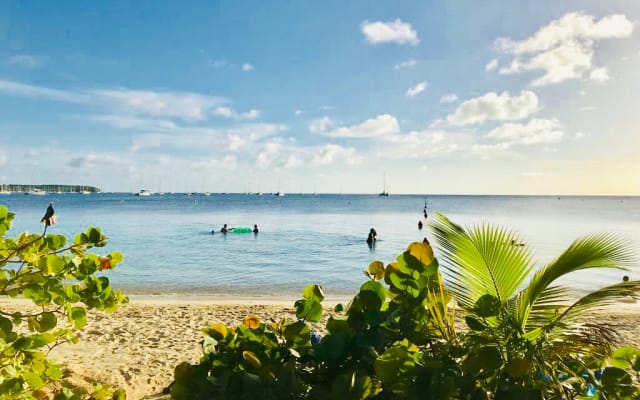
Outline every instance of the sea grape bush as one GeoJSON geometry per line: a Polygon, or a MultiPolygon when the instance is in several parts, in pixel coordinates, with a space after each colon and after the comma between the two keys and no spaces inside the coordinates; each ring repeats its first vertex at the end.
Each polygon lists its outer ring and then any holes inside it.
{"type": "Polygon", "coordinates": [[[248,316],[240,327],[230,328],[218,323],[204,329],[203,356],[197,364],[183,363],[177,366],[170,391],[172,399],[381,399],[559,399],[589,397],[599,399],[637,399],[640,392],[632,383],[640,370],[640,350],[624,347],[612,353],[565,352],[562,359],[543,359],[544,335],[531,340],[511,321],[509,307],[490,295],[482,296],[471,306],[463,309],[464,318],[456,318],[456,299],[443,280],[438,262],[429,243],[411,243],[395,262],[385,265],[378,261],[371,263],[365,273],[368,278],[343,312],[328,318],[322,338],[312,328],[311,324],[320,321],[323,314],[323,291],[319,285],[308,286],[295,304],[297,321],[260,321],[256,316],[248,316]]]}
{"type": "MultiPolygon", "coordinates": [[[[20,296],[31,301],[35,306],[32,311],[6,311],[0,304],[0,399],[81,399],[80,395],[62,383],[63,371],[60,366],[47,359],[48,352],[57,345],[77,342],[76,331],[83,328],[86,323],[86,312],[90,309],[112,311],[128,300],[121,292],[113,289],[107,277],[99,276],[97,272],[115,268],[123,259],[122,254],[117,252],[101,255],[90,253],[89,249],[104,247],[107,243],[107,238],[98,228],[90,227],[83,233],[78,233],[70,244],[64,235],[46,233],[47,229],[53,220],[47,222],[42,234],[22,233],[15,238],[4,237],[15,215],[0,205],[0,296],[14,298],[20,296]],[[58,327],[62,319],[68,321],[65,327],[58,327]]],[[[85,396],[92,399],[124,398],[124,393],[119,390],[114,392],[98,384],[94,392],[85,396]]]]}

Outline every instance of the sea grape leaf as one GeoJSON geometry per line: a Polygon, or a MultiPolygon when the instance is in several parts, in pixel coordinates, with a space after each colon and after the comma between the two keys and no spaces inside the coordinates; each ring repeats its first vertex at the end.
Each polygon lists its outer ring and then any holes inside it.
{"type": "Polygon", "coordinates": [[[310,285],[305,288],[303,292],[303,298],[309,300],[315,301],[319,303],[321,303],[324,299],[324,295],[323,291],[322,286],[316,284],[314,285],[310,285]]]}
{"type": "Polygon", "coordinates": [[[369,265],[368,270],[368,274],[376,280],[380,280],[384,277],[385,273],[385,269],[384,264],[380,261],[374,261],[369,265]]]}
{"type": "Polygon", "coordinates": [[[86,312],[84,308],[80,307],[71,307],[69,313],[69,320],[73,323],[75,328],[79,329],[83,328],[86,324],[87,320],[86,319],[86,312]]]}
{"type": "Polygon", "coordinates": [[[490,294],[485,294],[478,299],[475,304],[473,309],[476,314],[481,317],[484,318],[495,316],[497,315],[501,307],[501,304],[498,298],[490,294]]]}
{"type": "Polygon", "coordinates": [[[612,366],[625,369],[631,367],[640,356],[640,350],[630,346],[623,346],[613,352],[610,359],[612,366]]]}
{"type": "Polygon", "coordinates": [[[377,307],[371,307],[374,308],[379,309],[386,299],[386,290],[384,286],[380,282],[374,281],[366,281],[360,288],[360,292],[372,292],[376,295],[379,300],[377,307]]]}
{"type": "Polygon", "coordinates": [[[296,317],[300,319],[304,319],[313,322],[318,322],[322,317],[323,311],[321,303],[313,300],[305,299],[297,300],[294,305],[296,309],[296,317]]]}

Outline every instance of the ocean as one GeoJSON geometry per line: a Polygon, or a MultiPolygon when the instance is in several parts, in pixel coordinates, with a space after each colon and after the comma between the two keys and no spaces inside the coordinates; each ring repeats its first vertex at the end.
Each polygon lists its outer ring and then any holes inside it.
{"type": "MultiPolygon", "coordinates": [[[[202,195],[168,194],[139,197],[129,193],[69,194],[25,195],[0,195],[0,202],[18,215],[8,236],[14,236],[23,231],[41,232],[43,226],[39,222],[49,202],[55,206],[58,223],[49,230],[70,237],[90,226],[99,226],[109,238],[109,245],[96,252],[121,251],[126,261],[107,274],[114,285],[130,295],[157,295],[271,297],[296,298],[307,284],[321,284],[328,296],[342,297],[353,295],[366,278],[363,272],[373,260],[391,262],[412,242],[432,237],[427,223],[437,211],[460,225],[488,223],[499,225],[518,232],[533,250],[536,259],[541,266],[561,253],[577,237],[600,232],[613,232],[628,240],[636,254],[640,254],[640,197],[393,195],[386,197],[371,195],[288,194],[284,196],[240,194],[222,194],[202,195]],[[259,226],[260,234],[218,233],[224,223],[230,226],[259,226]],[[378,232],[378,244],[370,250],[365,241],[371,227],[378,232]],[[426,202],[430,214],[423,231],[417,228],[426,202]]],[[[625,274],[640,280],[640,270],[637,266],[630,272],[615,270],[578,272],[563,281],[579,293],[620,281],[625,274]]]]}

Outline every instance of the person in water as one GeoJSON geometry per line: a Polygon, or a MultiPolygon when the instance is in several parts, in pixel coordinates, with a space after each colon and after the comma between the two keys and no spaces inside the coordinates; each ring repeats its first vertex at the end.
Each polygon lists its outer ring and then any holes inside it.
{"type": "Polygon", "coordinates": [[[423,226],[423,224],[421,220],[419,220],[418,223],[418,229],[421,230],[422,230],[423,226]]]}
{"type": "Polygon", "coordinates": [[[254,235],[255,234],[259,233],[259,230],[257,224],[254,224],[253,231],[254,235]]]}
{"type": "Polygon", "coordinates": [[[228,228],[227,224],[224,224],[220,231],[220,232],[225,233],[225,234],[233,229],[234,228],[228,228]]]}
{"type": "Polygon", "coordinates": [[[375,243],[377,239],[377,233],[374,228],[371,228],[366,241],[369,246],[373,246],[375,243]]]}

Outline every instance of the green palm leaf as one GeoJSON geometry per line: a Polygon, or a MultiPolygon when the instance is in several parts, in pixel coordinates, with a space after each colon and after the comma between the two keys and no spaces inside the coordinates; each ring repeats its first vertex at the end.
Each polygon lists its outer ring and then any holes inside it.
{"type": "Polygon", "coordinates": [[[572,272],[592,268],[615,268],[624,270],[633,263],[634,258],[627,241],[610,234],[597,234],[578,239],[571,244],[559,257],[536,272],[526,288],[519,294],[518,305],[518,317],[522,327],[526,325],[531,312],[537,308],[533,307],[540,297],[555,280],[572,272]]]}
{"type": "Polygon", "coordinates": [[[452,222],[442,215],[438,213],[431,225],[437,241],[442,268],[446,272],[447,282],[463,308],[472,309],[475,303],[482,295],[491,294],[500,300],[504,304],[509,300],[523,283],[534,267],[531,255],[526,246],[515,246],[511,243],[520,242],[519,237],[513,232],[502,228],[483,225],[470,227],[466,230],[452,222]]]}

